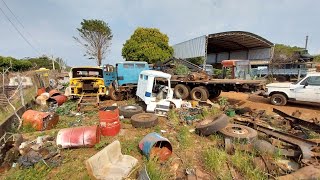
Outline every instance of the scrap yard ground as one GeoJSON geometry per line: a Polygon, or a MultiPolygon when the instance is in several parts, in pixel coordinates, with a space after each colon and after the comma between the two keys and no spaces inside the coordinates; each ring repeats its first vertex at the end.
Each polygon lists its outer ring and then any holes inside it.
{"type": "MultiPolygon", "coordinates": [[[[151,179],[185,179],[187,173],[195,173],[198,179],[268,179],[278,175],[282,175],[291,172],[282,169],[275,165],[275,170],[270,173],[258,168],[255,163],[256,157],[262,156],[270,158],[276,161],[287,158],[276,155],[264,155],[257,152],[246,151],[236,147],[234,155],[228,155],[224,148],[224,140],[222,135],[218,133],[206,137],[200,136],[193,132],[194,126],[179,121],[178,113],[170,110],[169,118],[159,117],[159,124],[154,127],[145,129],[132,127],[129,119],[121,119],[121,132],[116,137],[101,137],[100,143],[96,144],[94,148],[87,148],[65,149],[61,150],[61,162],[56,164],[56,166],[48,166],[42,162],[38,163],[34,167],[21,169],[13,168],[7,172],[1,174],[0,179],[90,179],[85,165],[85,161],[115,140],[119,140],[121,144],[121,150],[123,154],[130,155],[138,159],[139,163],[126,179],[136,179],[140,170],[146,166],[151,179]],[[138,148],[138,144],[141,139],[150,132],[157,132],[169,139],[173,147],[173,154],[169,160],[161,164],[151,160],[149,162],[138,148]]],[[[60,120],[55,129],[47,131],[38,132],[28,129],[22,129],[23,136],[29,139],[35,138],[41,135],[49,135],[56,137],[58,129],[86,125],[98,124],[99,120],[97,111],[90,111],[80,114],[70,113],[70,110],[74,110],[75,101],[69,101],[56,111],[60,114],[60,120]]],[[[225,92],[220,95],[227,98],[230,104],[237,104],[241,107],[248,107],[252,109],[266,110],[268,114],[273,114],[272,109],[274,106],[269,103],[267,99],[259,96],[232,92],[225,92]]],[[[296,104],[288,104],[287,106],[277,107],[279,109],[290,114],[297,110],[302,112],[301,118],[308,119],[315,118],[320,112],[319,107],[296,104]]],[[[133,99],[126,101],[117,101],[107,100],[103,102],[103,106],[110,106],[116,102],[118,106],[136,103],[133,99]]],[[[217,116],[222,112],[218,110],[207,109],[203,116],[217,116]]],[[[188,179],[193,179],[189,174],[188,179]]],[[[211,101],[218,101],[218,99],[214,99],[211,101]]]]}

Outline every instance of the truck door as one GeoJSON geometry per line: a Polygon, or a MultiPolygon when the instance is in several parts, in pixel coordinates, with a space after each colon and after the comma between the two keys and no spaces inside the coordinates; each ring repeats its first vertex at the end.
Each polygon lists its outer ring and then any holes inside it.
{"type": "Polygon", "coordinates": [[[301,85],[294,89],[296,100],[301,101],[315,102],[320,103],[320,76],[309,76],[300,83],[300,84],[301,85]]]}
{"type": "Polygon", "coordinates": [[[128,63],[118,64],[117,66],[117,70],[118,82],[119,86],[133,84],[137,84],[139,76],[139,75],[143,70],[147,70],[148,68],[148,64],[146,63],[126,62],[128,63]]]}

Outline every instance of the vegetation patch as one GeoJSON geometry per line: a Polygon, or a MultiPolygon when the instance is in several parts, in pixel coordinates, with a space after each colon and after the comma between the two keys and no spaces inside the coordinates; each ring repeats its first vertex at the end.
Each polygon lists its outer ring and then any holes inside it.
{"type": "Polygon", "coordinates": [[[228,155],[227,154],[224,150],[221,150],[218,148],[211,147],[204,151],[203,156],[203,161],[205,168],[206,169],[212,173],[214,173],[218,179],[232,179],[226,164],[227,162],[228,155]]]}
{"type": "Polygon", "coordinates": [[[178,132],[177,139],[179,143],[180,147],[185,148],[187,148],[192,145],[193,141],[193,139],[189,131],[188,127],[183,126],[183,127],[180,128],[178,132]]]}
{"type": "Polygon", "coordinates": [[[155,159],[150,159],[149,161],[145,162],[146,164],[146,169],[148,173],[149,178],[152,180],[161,180],[170,179],[170,175],[168,169],[161,166],[159,162],[155,159]]]}

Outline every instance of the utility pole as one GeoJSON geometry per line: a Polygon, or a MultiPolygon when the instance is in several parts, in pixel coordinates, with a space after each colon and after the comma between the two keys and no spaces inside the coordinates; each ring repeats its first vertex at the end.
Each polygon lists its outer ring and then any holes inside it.
{"type": "Polygon", "coordinates": [[[307,50],[308,40],[308,35],[306,36],[305,45],[305,50],[307,50]]]}

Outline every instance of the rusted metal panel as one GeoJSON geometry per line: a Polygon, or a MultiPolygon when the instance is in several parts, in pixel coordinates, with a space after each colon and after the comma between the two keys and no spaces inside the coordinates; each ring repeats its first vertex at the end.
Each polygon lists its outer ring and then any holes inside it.
{"type": "Polygon", "coordinates": [[[55,95],[60,95],[61,94],[58,90],[54,89],[50,90],[49,93],[50,97],[57,96],[55,95]]]}
{"type": "Polygon", "coordinates": [[[67,148],[86,147],[92,147],[100,141],[100,130],[98,126],[82,126],[84,127],[79,127],[71,128],[61,129],[58,133],[56,141],[57,145],[61,148],[67,148]]]}
{"type": "Polygon", "coordinates": [[[22,116],[24,126],[31,125],[32,125],[32,127],[39,131],[43,130],[47,130],[51,129],[57,124],[59,120],[59,116],[57,114],[46,112],[41,112],[33,110],[28,110],[24,112],[22,116]]]}

